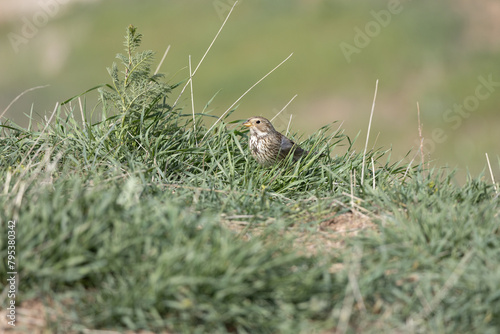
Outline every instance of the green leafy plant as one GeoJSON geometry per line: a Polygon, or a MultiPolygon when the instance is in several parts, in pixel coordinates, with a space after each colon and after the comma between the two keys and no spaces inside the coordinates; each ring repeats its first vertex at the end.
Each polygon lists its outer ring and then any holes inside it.
{"type": "Polygon", "coordinates": [[[126,54],[119,54],[116,56],[122,63],[124,69],[120,74],[116,62],[108,70],[112,80],[112,84],[107,86],[110,90],[100,89],[105,110],[110,102],[117,111],[121,121],[122,129],[126,124],[131,125],[135,125],[142,122],[146,119],[150,119],[165,106],[158,103],[171,91],[171,87],[160,80],[164,76],[161,74],[151,74],[151,65],[154,56],[154,52],[150,50],[142,51],[137,51],[142,41],[142,35],[138,33],[136,27],[129,26],[126,34],[124,43],[126,54]]]}

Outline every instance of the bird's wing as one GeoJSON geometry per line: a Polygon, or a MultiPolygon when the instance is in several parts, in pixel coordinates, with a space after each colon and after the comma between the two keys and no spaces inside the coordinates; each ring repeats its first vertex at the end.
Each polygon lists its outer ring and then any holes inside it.
{"type": "Polygon", "coordinates": [[[296,144],[292,141],[290,140],[286,137],[282,135],[281,138],[281,150],[288,153],[292,147],[296,146],[296,144]]]}
{"type": "Polygon", "coordinates": [[[308,154],[308,152],[304,150],[299,146],[289,139],[283,135],[281,137],[281,142],[280,155],[283,159],[284,158],[289,154],[292,149],[293,151],[293,160],[295,161],[299,159],[302,155],[307,154],[308,154]]]}

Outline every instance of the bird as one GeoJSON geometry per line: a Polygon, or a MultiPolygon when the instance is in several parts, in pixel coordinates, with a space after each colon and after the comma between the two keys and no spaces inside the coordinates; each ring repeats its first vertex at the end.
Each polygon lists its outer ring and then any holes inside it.
{"type": "Polygon", "coordinates": [[[271,166],[285,159],[289,154],[293,154],[293,160],[294,162],[300,159],[301,157],[309,154],[309,152],[303,149],[294,142],[276,130],[275,129],[269,120],[263,117],[255,116],[250,118],[243,123],[244,126],[249,128],[250,132],[249,143],[249,147],[252,155],[259,164],[263,166],[271,166]]]}

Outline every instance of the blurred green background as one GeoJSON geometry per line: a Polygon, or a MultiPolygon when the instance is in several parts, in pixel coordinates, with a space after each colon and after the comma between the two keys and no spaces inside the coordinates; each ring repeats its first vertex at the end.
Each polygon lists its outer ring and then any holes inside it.
{"type": "MultiPolygon", "coordinates": [[[[363,150],[376,80],[380,81],[369,146],[393,148],[392,160],[402,158],[412,149],[408,162],[416,155],[419,141],[416,105],[419,101],[425,141],[426,160],[437,166],[458,167],[460,180],[468,170],[477,175],[486,167],[485,153],[489,154],[496,177],[500,179],[499,149],[500,133],[500,0],[346,1],[299,0],[251,1],[242,0],[235,8],[227,24],[194,78],[195,109],[199,113],[213,95],[219,92],[210,107],[213,115],[220,115],[247,89],[292,52],[294,56],[242,99],[231,119],[260,115],[271,118],[297,93],[297,97],[275,122],[277,130],[285,130],[292,114],[291,130],[305,136],[322,126],[338,120],[348,136],[354,137],[361,131],[356,147],[363,150]]],[[[233,0],[197,1],[58,0],[1,0],[0,9],[0,113],[25,89],[41,85],[49,87],[27,93],[8,110],[5,116],[24,126],[31,107],[39,118],[52,111],[57,101],[61,102],[98,84],[110,82],[106,69],[114,60],[115,54],[123,51],[122,42],[126,27],[132,23],[144,35],[142,48],[156,50],[158,63],[167,47],[172,46],[161,69],[171,84],[184,80],[189,76],[188,56],[192,55],[193,67],[197,64],[231,8],[233,0]]],[[[187,91],[179,104],[191,113],[191,102],[187,91]]],[[[95,93],[87,97],[89,104],[95,104],[95,93]]],[[[172,94],[175,99],[179,93],[179,89],[172,94]]]]}

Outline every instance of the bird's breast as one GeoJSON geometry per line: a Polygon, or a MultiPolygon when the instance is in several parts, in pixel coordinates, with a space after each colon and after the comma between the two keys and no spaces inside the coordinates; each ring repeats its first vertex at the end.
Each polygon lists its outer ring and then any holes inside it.
{"type": "Polygon", "coordinates": [[[253,154],[257,154],[265,150],[265,142],[264,138],[260,138],[256,136],[252,136],[250,139],[250,147],[253,154]]]}
{"type": "Polygon", "coordinates": [[[270,136],[251,136],[249,142],[251,152],[253,156],[260,164],[265,165],[269,165],[274,163],[279,154],[280,150],[280,144],[270,136]]]}

